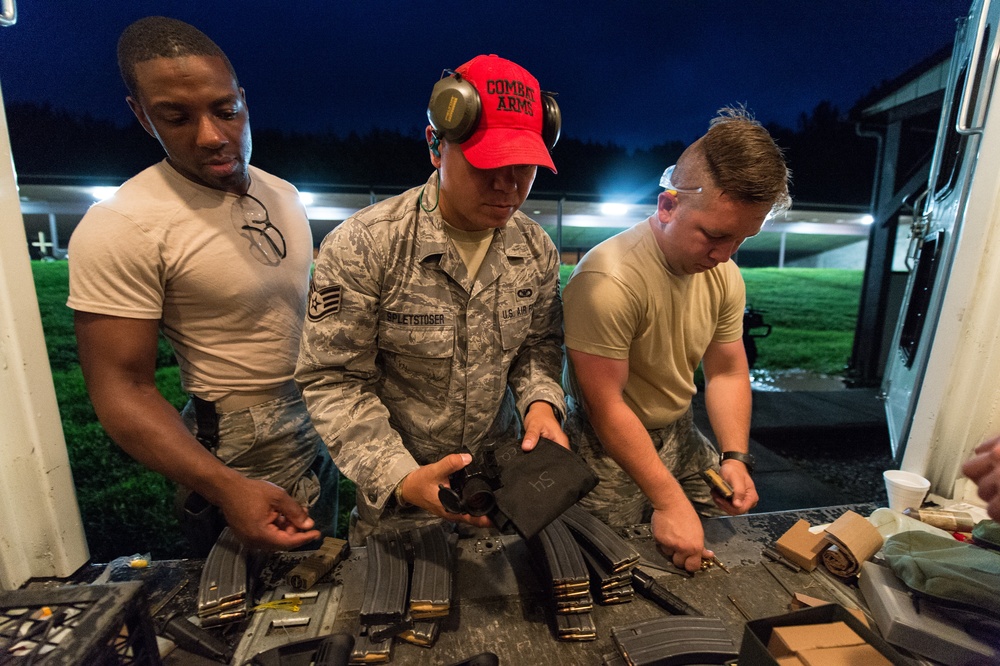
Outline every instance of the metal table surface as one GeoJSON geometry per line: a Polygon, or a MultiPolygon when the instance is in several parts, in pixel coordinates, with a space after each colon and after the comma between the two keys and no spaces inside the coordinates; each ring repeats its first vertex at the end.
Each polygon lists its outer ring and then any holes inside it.
{"type": "MultiPolygon", "coordinates": [[[[550,598],[533,565],[526,544],[518,537],[485,532],[458,540],[452,606],[433,648],[424,648],[397,640],[393,648],[391,664],[454,664],[486,650],[497,655],[501,664],[551,663],[570,664],[601,664],[603,655],[615,652],[610,629],[663,616],[666,612],[638,594],[630,603],[606,606],[595,605],[591,615],[597,628],[597,640],[570,642],[556,640],[550,598]]],[[[800,518],[814,525],[830,523],[849,509],[866,516],[876,508],[872,503],[708,519],[704,523],[707,544],[730,572],[714,567],[690,576],[647,569],[662,585],[705,615],[721,618],[738,650],[747,616],[754,619],[787,613],[791,590],[851,607],[863,605],[857,591],[820,569],[796,573],[764,558],[761,553],[800,518]]],[[[256,614],[244,633],[233,662],[241,665],[262,647],[337,631],[357,635],[367,569],[366,549],[357,547],[339,567],[331,583],[318,585],[320,608],[313,609],[311,627],[271,627],[275,612],[256,614]]],[[[627,532],[633,545],[649,563],[666,563],[656,550],[647,525],[638,525],[627,532]]]]}

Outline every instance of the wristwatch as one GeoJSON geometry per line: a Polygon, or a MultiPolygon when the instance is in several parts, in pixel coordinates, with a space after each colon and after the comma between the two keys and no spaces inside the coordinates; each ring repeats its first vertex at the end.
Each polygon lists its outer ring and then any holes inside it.
{"type": "Polygon", "coordinates": [[[720,459],[720,466],[723,461],[731,459],[737,460],[745,464],[748,474],[752,475],[754,470],[755,462],[754,456],[748,453],[744,453],[735,451],[726,451],[721,454],[720,459]]]}
{"type": "Polygon", "coordinates": [[[403,498],[402,493],[402,487],[405,476],[404,479],[399,482],[394,489],[393,494],[393,498],[395,501],[398,508],[401,509],[409,508],[411,505],[403,498]]]}

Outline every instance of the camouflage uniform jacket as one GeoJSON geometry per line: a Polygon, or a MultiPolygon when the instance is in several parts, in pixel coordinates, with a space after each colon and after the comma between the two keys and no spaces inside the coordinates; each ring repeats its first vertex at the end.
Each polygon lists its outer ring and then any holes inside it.
{"type": "Polygon", "coordinates": [[[539,225],[518,211],[495,235],[477,276],[473,281],[445,230],[436,206],[438,178],[433,174],[426,184],[358,212],[324,238],[316,263],[296,375],[315,425],[341,472],[357,484],[360,518],[377,523],[395,487],[409,471],[467,447],[474,452],[482,442],[518,435],[520,428],[514,409],[522,416],[533,401],[551,402],[561,418],[566,412],[560,380],[563,335],[557,249],[539,225]]]}

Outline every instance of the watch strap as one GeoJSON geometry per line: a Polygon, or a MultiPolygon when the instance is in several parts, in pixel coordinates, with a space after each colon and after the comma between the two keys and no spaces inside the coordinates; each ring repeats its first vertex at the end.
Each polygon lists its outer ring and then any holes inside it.
{"type": "Polygon", "coordinates": [[[720,459],[720,464],[725,461],[732,459],[742,462],[746,466],[748,473],[753,474],[755,463],[755,457],[748,453],[733,451],[726,451],[721,454],[720,459]]]}

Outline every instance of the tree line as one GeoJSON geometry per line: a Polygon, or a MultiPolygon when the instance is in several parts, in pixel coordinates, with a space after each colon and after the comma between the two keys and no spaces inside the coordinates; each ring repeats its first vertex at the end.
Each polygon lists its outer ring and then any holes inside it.
{"type": "MultiPolygon", "coordinates": [[[[113,122],[75,114],[44,104],[16,102],[6,106],[13,156],[21,179],[100,179],[110,184],[123,180],[162,158],[162,151],[135,120],[122,128],[113,122]]],[[[253,164],[304,187],[317,188],[342,186],[390,189],[396,191],[424,182],[431,168],[421,130],[410,135],[391,130],[374,130],[364,134],[309,134],[254,127],[253,164]]],[[[821,102],[809,113],[801,113],[795,129],[772,124],[766,126],[784,151],[793,174],[792,193],[796,201],[820,204],[860,206],[869,204],[876,157],[876,141],[856,133],[857,109],[843,114],[830,102],[821,102]]],[[[681,154],[685,144],[675,141],[631,151],[610,141],[600,143],[563,136],[553,153],[559,171],[558,176],[540,168],[533,192],[537,194],[592,196],[626,195],[634,200],[652,199],[658,191],[658,175],[681,154]]]]}

